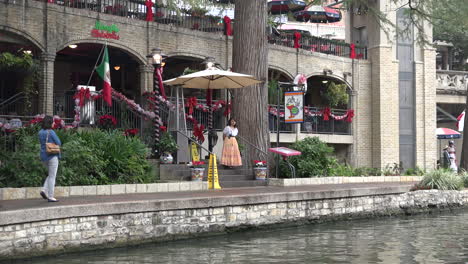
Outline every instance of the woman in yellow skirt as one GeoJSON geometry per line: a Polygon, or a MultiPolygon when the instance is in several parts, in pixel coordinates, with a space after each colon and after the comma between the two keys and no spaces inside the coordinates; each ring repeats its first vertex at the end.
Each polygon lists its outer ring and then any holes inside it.
{"type": "Polygon", "coordinates": [[[224,140],[222,155],[221,164],[225,166],[231,167],[238,166],[242,166],[242,163],[239,149],[236,137],[238,135],[238,131],[237,127],[236,122],[232,117],[228,123],[228,124],[223,131],[223,142],[224,140]]]}

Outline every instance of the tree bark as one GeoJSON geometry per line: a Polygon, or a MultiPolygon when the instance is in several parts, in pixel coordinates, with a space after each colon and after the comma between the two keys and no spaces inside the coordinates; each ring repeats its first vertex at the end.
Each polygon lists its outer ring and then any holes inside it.
{"type": "MultiPolygon", "coordinates": [[[[468,140],[466,140],[465,133],[467,131],[465,126],[464,125],[463,138],[462,149],[460,162],[459,167],[459,169],[467,170],[468,168],[468,140]]],[[[467,124],[468,126],[468,117],[467,113],[468,113],[467,109],[466,109],[468,105],[468,95],[466,101],[464,120],[466,126],[467,124]]],[[[438,149],[438,154],[440,157],[440,149],[438,149]]]]}
{"type": "MultiPolygon", "coordinates": [[[[236,0],[235,7],[235,16],[233,46],[233,71],[252,75],[264,83],[240,89],[233,90],[233,117],[237,120],[240,136],[245,138],[260,149],[266,152],[270,144],[269,139],[268,116],[268,91],[267,87],[268,69],[267,21],[267,1],[263,0],[236,0]]],[[[251,157],[247,157],[247,161],[254,159],[259,159],[262,157],[256,156],[251,157]]]]}

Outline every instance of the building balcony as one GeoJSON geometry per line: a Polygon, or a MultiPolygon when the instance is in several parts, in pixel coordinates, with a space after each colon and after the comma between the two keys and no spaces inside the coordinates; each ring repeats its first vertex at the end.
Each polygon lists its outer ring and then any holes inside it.
{"type": "MultiPolygon", "coordinates": [[[[35,0],[41,2],[46,2],[49,4],[54,4],[71,8],[89,10],[95,12],[108,14],[138,20],[147,20],[147,7],[144,0],[41,0],[35,0]]],[[[224,34],[224,26],[222,17],[205,14],[198,14],[194,13],[189,10],[184,10],[179,14],[164,7],[155,5],[153,8],[153,22],[163,24],[169,24],[173,26],[194,30],[219,34],[224,34]]],[[[300,49],[308,51],[342,57],[350,57],[352,52],[349,44],[339,41],[302,34],[299,44],[300,49]]],[[[268,40],[270,44],[292,48],[294,48],[294,35],[283,32],[279,34],[270,34],[268,40]]],[[[367,48],[362,46],[355,46],[355,59],[367,59],[367,48]]]]}
{"type": "Polygon", "coordinates": [[[462,71],[441,70],[437,70],[436,75],[437,103],[460,104],[465,104],[466,100],[466,94],[468,86],[468,72],[462,71]]]}

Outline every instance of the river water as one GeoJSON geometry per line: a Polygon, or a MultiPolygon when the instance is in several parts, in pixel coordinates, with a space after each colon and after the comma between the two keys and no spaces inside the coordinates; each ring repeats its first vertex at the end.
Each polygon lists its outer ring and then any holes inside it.
{"type": "Polygon", "coordinates": [[[305,263],[386,263],[390,264],[399,263],[468,263],[468,210],[437,214],[396,217],[314,224],[291,228],[248,231],[219,236],[150,244],[131,247],[57,256],[52,258],[40,258],[18,263],[44,264],[53,263],[57,264],[92,263],[106,264],[141,263],[305,263]]]}

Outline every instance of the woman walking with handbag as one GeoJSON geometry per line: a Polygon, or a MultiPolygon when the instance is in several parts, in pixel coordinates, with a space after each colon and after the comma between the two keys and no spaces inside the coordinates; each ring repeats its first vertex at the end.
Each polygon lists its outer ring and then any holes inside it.
{"type": "Polygon", "coordinates": [[[52,130],[53,120],[52,116],[45,116],[42,122],[42,128],[39,132],[40,150],[40,154],[41,160],[48,170],[48,176],[44,183],[43,189],[40,193],[41,197],[51,202],[58,202],[58,200],[54,198],[54,191],[60,155],[60,148],[61,142],[54,131],[52,130]]]}

